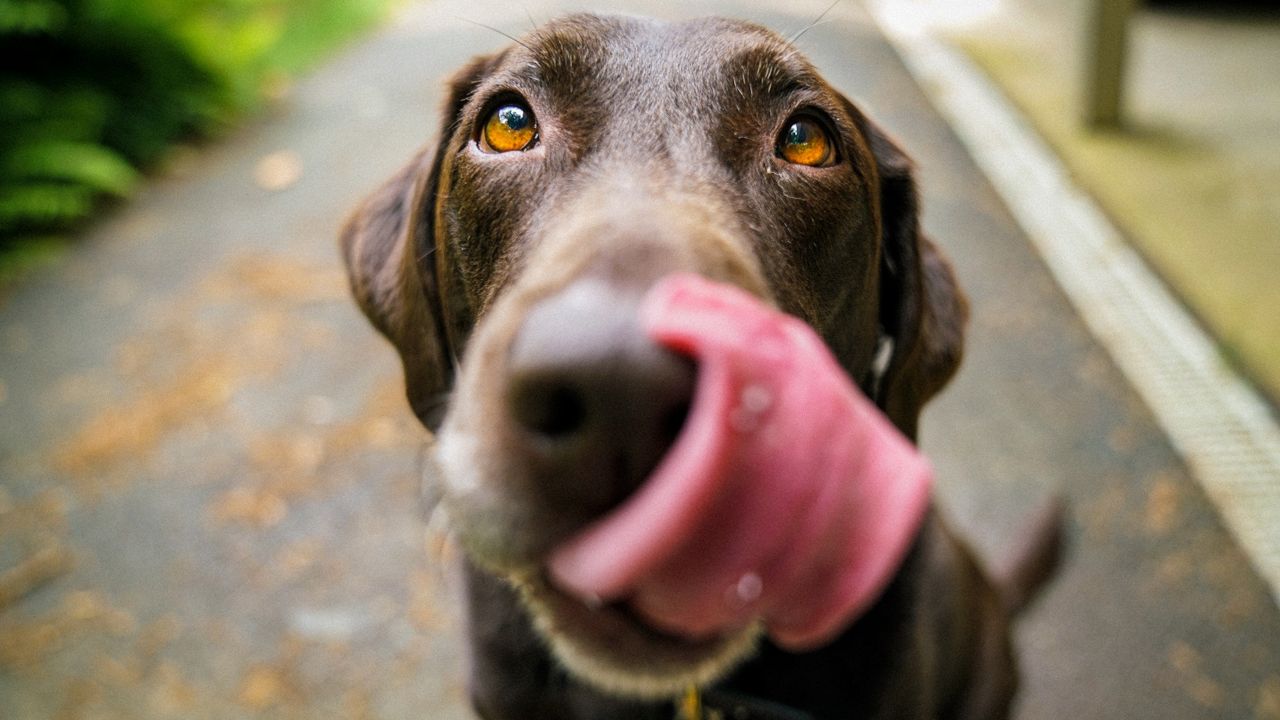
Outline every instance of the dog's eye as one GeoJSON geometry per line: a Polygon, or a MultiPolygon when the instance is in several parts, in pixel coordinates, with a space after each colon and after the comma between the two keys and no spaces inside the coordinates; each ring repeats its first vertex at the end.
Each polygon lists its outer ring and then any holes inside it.
{"type": "Polygon", "coordinates": [[[537,140],[537,125],[532,111],[522,104],[513,102],[502,104],[493,110],[484,124],[480,137],[480,148],[488,152],[503,153],[529,149],[537,140]]]}
{"type": "Polygon", "coordinates": [[[791,119],[783,130],[778,140],[777,153],[782,159],[794,164],[816,167],[829,165],[835,161],[834,145],[826,129],[816,120],[804,117],[791,119]]]}

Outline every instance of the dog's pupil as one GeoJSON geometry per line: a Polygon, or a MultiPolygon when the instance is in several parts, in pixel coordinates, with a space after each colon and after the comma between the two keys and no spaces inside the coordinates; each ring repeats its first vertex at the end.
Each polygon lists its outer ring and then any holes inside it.
{"type": "Polygon", "coordinates": [[[500,123],[516,133],[526,129],[529,123],[528,114],[521,108],[517,106],[507,106],[502,108],[498,112],[498,116],[500,123]]]}
{"type": "Polygon", "coordinates": [[[513,103],[498,107],[488,117],[483,128],[482,139],[491,151],[508,152],[528,149],[536,140],[536,123],[530,110],[521,104],[513,103]]]}

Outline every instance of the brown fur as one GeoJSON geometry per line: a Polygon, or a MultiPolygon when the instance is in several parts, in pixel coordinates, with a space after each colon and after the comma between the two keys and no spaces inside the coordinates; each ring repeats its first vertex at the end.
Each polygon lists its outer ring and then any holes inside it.
{"type": "Polygon", "coordinates": [[[755,25],[715,19],[679,24],[580,15],[559,20],[497,55],[476,59],[452,79],[438,143],[415,158],[356,211],[341,235],[355,299],[402,356],[409,402],[423,423],[440,434],[427,469],[466,553],[472,697],[484,718],[669,718],[670,705],[655,699],[692,680],[709,685],[709,703],[748,708],[746,717],[1003,719],[1017,682],[1007,636],[1010,604],[933,512],[898,576],[871,610],[828,646],[806,653],[786,653],[764,640],[751,654],[754,630],[718,642],[687,643],[632,627],[626,615],[608,615],[609,637],[598,636],[541,580],[540,563],[547,550],[626,495],[628,477],[598,503],[565,500],[584,491],[543,470],[506,415],[512,346],[530,312],[585,282],[601,282],[624,308],[667,272],[692,271],[745,288],[815,327],[847,371],[903,432],[914,439],[921,407],[949,381],[960,361],[967,306],[946,259],[920,230],[911,162],[896,144],[779,37],[755,25]],[[476,145],[477,128],[496,98],[524,97],[539,120],[540,142],[528,151],[486,156],[476,145]],[[798,109],[828,118],[840,156],[831,168],[795,168],[773,156],[779,128],[798,109]],[[890,347],[887,365],[875,357],[890,347]]]}

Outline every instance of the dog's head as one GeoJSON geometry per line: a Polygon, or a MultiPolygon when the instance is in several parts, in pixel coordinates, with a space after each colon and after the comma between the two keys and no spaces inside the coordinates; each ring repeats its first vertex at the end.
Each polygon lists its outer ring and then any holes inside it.
{"type": "Polygon", "coordinates": [[[453,77],[438,143],[418,156],[356,212],[343,232],[342,245],[358,303],[402,356],[410,405],[427,427],[438,432],[427,480],[443,496],[454,530],[474,562],[519,584],[538,625],[567,666],[597,683],[629,693],[662,694],[722,672],[750,647],[753,630],[695,640],[657,631],[620,604],[590,609],[552,589],[540,568],[549,549],[622,501],[648,476],[676,437],[693,388],[694,366],[646,340],[637,326],[636,307],[649,286],[671,272],[692,272],[739,286],[812,325],[848,373],[907,436],[914,436],[920,407],[948,381],[959,361],[965,307],[948,266],[918,228],[916,192],[907,156],[781,37],[752,24],[714,19],[675,24],[627,18],[573,16],[552,23],[498,54],[475,60],[453,77]]]}

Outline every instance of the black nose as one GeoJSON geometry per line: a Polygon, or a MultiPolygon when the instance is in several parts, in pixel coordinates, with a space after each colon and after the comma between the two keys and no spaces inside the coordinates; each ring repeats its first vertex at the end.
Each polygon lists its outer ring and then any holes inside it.
{"type": "Polygon", "coordinates": [[[516,336],[509,358],[509,411],[529,456],[540,493],[577,516],[593,517],[622,501],[651,474],[679,433],[689,409],[695,381],[694,363],[651,342],[637,324],[638,292],[620,289],[607,280],[582,279],[532,307],[516,336]]]}

